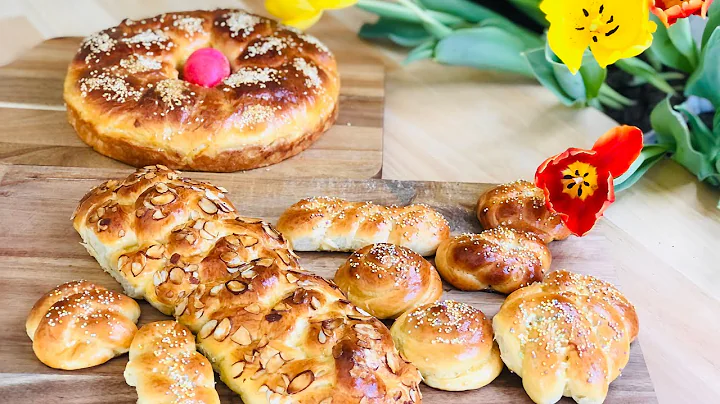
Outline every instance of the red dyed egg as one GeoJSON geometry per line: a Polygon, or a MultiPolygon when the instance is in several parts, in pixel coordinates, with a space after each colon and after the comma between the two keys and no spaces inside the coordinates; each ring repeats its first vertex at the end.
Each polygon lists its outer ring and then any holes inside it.
{"type": "Polygon", "coordinates": [[[185,63],[183,70],[183,79],[188,82],[206,87],[213,87],[221,82],[230,75],[230,67],[228,59],[219,51],[213,48],[202,48],[192,53],[185,63]]]}

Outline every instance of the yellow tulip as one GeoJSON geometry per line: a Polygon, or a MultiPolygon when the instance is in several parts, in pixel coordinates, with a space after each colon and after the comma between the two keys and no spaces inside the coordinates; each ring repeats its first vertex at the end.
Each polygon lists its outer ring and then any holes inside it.
{"type": "Polygon", "coordinates": [[[588,46],[600,66],[605,67],[621,59],[639,55],[652,44],[652,34],[657,28],[656,24],[649,19],[649,0],[543,0],[540,6],[550,24],[548,32],[548,42],[551,49],[574,74],[579,70],[584,52],[588,46]]]}
{"type": "Polygon", "coordinates": [[[320,18],[324,10],[345,8],[354,5],[359,0],[266,0],[265,5],[268,12],[280,20],[284,24],[304,30],[316,23],[320,18]]]}

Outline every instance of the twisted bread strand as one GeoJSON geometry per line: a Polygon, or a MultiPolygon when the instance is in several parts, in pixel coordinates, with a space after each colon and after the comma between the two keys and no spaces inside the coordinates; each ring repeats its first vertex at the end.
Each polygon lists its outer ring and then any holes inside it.
{"type": "Polygon", "coordinates": [[[400,358],[384,325],[352,305],[332,283],[302,270],[293,251],[280,233],[262,220],[239,217],[222,188],[182,178],[162,165],[139,170],[122,182],[109,181],[94,189],[83,199],[74,216],[74,224],[89,251],[107,271],[120,281],[129,293],[145,299],[164,313],[175,315],[179,321],[198,334],[198,347],[208,358],[225,383],[248,403],[353,403],[420,402],[419,375],[416,368],[400,358]]]}

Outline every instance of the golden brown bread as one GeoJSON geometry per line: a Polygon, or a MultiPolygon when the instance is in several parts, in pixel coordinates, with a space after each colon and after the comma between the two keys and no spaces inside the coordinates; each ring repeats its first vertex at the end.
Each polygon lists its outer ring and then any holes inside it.
{"type": "Polygon", "coordinates": [[[382,323],[353,306],[332,283],[302,270],[296,256],[282,236],[266,222],[238,216],[224,189],[180,177],[178,173],[163,167],[146,167],[122,181],[109,181],[95,188],[83,198],[74,217],[74,224],[89,251],[107,271],[122,283],[128,292],[145,299],[163,312],[172,314],[198,336],[198,350],[207,356],[223,381],[247,403],[319,403],[332,397],[335,402],[355,402],[365,396],[371,403],[420,402],[419,375],[415,367],[400,359],[387,329],[382,323]]]}
{"type": "Polygon", "coordinates": [[[545,205],[545,198],[541,189],[527,181],[519,180],[514,182],[496,186],[488,190],[480,196],[476,208],[478,219],[485,230],[501,226],[533,233],[547,243],[556,240],[563,240],[569,236],[570,232],[562,222],[559,216],[549,211],[545,205]]]}
{"type": "Polygon", "coordinates": [[[137,404],[220,404],[219,396],[215,389],[213,370],[208,360],[196,351],[194,335],[184,326],[174,321],[169,320],[150,323],[140,328],[134,338],[129,351],[129,360],[123,374],[128,385],[136,387],[138,396],[137,404]]]}
{"type": "Polygon", "coordinates": [[[576,274],[563,270],[549,273],[543,281],[518,290],[509,296],[493,320],[495,337],[500,347],[502,359],[510,370],[522,377],[525,390],[534,402],[541,404],[558,402],[563,396],[573,397],[578,403],[602,403],[606,397],[609,384],[617,377],[628,362],[630,345],[638,333],[638,320],[634,307],[613,285],[590,276],[576,274]]]}
{"type": "Polygon", "coordinates": [[[294,249],[300,251],[354,251],[371,244],[380,243],[389,243],[408,248],[423,256],[434,254],[440,242],[449,237],[450,232],[448,223],[440,213],[423,204],[416,204],[405,206],[382,206],[367,202],[351,202],[340,198],[324,197],[314,197],[301,200],[286,210],[279,219],[278,228],[291,243],[294,249]]]}
{"type": "Polygon", "coordinates": [[[492,382],[501,372],[503,367],[498,346],[494,341],[491,323],[482,312],[464,303],[449,300],[423,305],[400,316],[391,328],[391,333],[398,349],[406,359],[418,367],[426,385],[443,390],[460,391],[480,388],[492,382]]]}
{"type": "Polygon", "coordinates": [[[393,319],[416,306],[437,301],[443,292],[441,279],[434,267],[420,255],[407,248],[381,243],[364,247],[354,253],[336,272],[334,281],[351,302],[376,317],[382,319],[393,319]]]}
{"type": "Polygon", "coordinates": [[[33,349],[38,359],[49,367],[70,370],[92,367],[106,362],[114,357],[127,352],[134,335],[137,330],[136,324],[140,315],[140,308],[136,302],[124,295],[111,291],[87,281],[70,281],[58,286],[37,301],[30,312],[26,322],[26,331],[33,343],[33,349]]]}
{"type": "Polygon", "coordinates": [[[69,67],[64,86],[64,99],[67,105],[69,121],[83,141],[100,153],[132,165],[163,164],[175,168],[208,171],[235,171],[273,164],[303,151],[332,125],[336,118],[340,84],[335,59],[328,49],[315,38],[268,19],[238,10],[215,10],[163,14],[140,21],[125,20],[119,25],[97,33],[85,39],[69,67]],[[233,74],[214,88],[206,88],[183,81],[179,76],[183,63],[194,50],[212,46],[228,56],[233,74]]]}
{"type": "Polygon", "coordinates": [[[530,283],[542,280],[551,263],[551,254],[546,245],[538,238],[532,234],[501,227],[474,234],[463,234],[452,238],[441,243],[436,254],[435,261],[438,271],[444,280],[461,290],[475,290],[492,289],[502,293],[510,293],[530,283]]]}

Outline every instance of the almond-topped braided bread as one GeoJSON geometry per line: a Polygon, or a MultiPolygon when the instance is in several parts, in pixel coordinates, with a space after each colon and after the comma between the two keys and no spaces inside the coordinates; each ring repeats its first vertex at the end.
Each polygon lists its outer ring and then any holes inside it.
{"type": "Polygon", "coordinates": [[[502,226],[532,233],[547,243],[556,240],[564,240],[571,234],[558,215],[548,210],[545,204],[545,198],[542,190],[528,181],[520,180],[514,182],[496,186],[488,190],[479,197],[476,209],[478,219],[485,230],[502,226]]]}
{"type": "Polygon", "coordinates": [[[493,319],[495,338],[499,345],[502,359],[509,369],[521,377],[526,391],[533,401],[541,404],[558,402],[563,396],[573,397],[579,404],[602,403],[607,395],[609,384],[616,379],[629,360],[630,343],[637,337],[639,326],[635,308],[613,285],[593,277],[560,270],[548,274],[543,282],[530,285],[509,295],[493,319]]]}
{"type": "Polygon", "coordinates": [[[354,251],[371,244],[382,243],[393,244],[408,248],[423,256],[434,254],[440,242],[448,238],[450,234],[448,222],[440,213],[422,203],[405,206],[382,206],[367,202],[351,202],[343,199],[330,197],[314,197],[301,200],[286,210],[279,219],[278,228],[290,241],[296,251],[354,251]]]}
{"type": "Polygon", "coordinates": [[[80,280],[68,282],[58,286],[38,300],[28,316],[26,323],[26,332],[33,342],[33,350],[39,360],[48,366],[59,369],[72,370],[96,366],[128,351],[131,342],[137,330],[136,324],[140,315],[140,307],[133,299],[87,281],[80,280]]]}
{"type": "Polygon", "coordinates": [[[347,301],[335,285],[300,268],[296,256],[282,236],[263,220],[238,217],[223,188],[182,178],[175,171],[159,166],[141,169],[122,182],[109,181],[97,187],[84,197],[74,216],[74,224],[90,253],[135,296],[142,297],[163,312],[175,315],[179,322],[198,334],[198,349],[206,355],[225,383],[248,403],[353,403],[362,401],[372,403],[420,402],[419,374],[416,368],[400,358],[384,325],[347,301]]]}
{"type": "Polygon", "coordinates": [[[139,329],[132,342],[129,353],[129,360],[123,374],[128,385],[137,387],[138,399],[137,404],[219,404],[220,402],[215,386],[213,371],[209,361],[196,351],[195,336],[184,326],[174,321],[169,320],[149,323],[139,329]]]}
{"type": "Polygon", "coordinates": [[[340,81],[334,56],[318,39],[272,20],[240,10],[218,10],[169,13],[137,21],[128,20],[85,38],[69,67],[64,86],[64,100],[67,105],[68,119],[82,140],[102,154],[138,167],[148,164],[165,164],[174,168],[207,171],[236,171],[274,164],[306,149],[333,125],[337,115],[340,81]],[[216,86],[208,88],[183,80],[179,71],[193,52],[210,47],[222,53],[229,61],[231,74],[216,86]]]}

